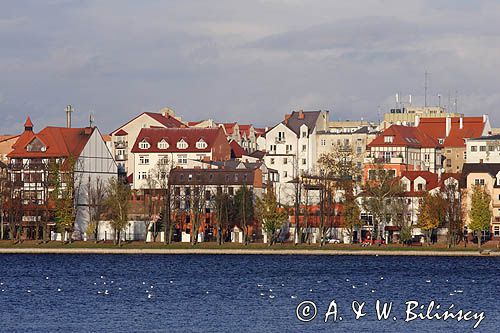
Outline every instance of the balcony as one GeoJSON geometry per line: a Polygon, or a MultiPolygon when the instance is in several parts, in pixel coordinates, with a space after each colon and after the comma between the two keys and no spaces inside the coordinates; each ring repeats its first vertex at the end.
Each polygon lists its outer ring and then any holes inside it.
{"type": "Polygon", "coordinates": [[[118,154],[116,155],[115,156],[115,160],[118,161],[124,161],[128,159],[128,154],[118,154]]]}
{"type": "Polygon", "coordinates": [[[285,138],[283,137],[284,138],[278,137],[275,138],[275,143],[283,143],[285,142],[285,138]]]}
{"type": "Polygon", "coordinates": [[[118,149],[124,149],[128,147],[128,142],[126,141],[116,141],[114,144],[115,148],[118,149]]]}

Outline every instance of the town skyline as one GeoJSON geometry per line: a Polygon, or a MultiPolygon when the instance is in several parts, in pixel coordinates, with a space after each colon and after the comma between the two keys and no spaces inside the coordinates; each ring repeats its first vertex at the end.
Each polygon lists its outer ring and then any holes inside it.
{"type": "MultiPolygon", "coordinates": [[[[312,6],[298,1],[267,0],[250,3],[233,1],[212,3],[180,2],[137,4],[127,2],[53,1],[49,3],[4,4],[0,16],[0,33],[3,43],[0,70],[3,79],[0,85],[0,108],[4,121],[0,126],[0,132],[14,134],[20,131],[27,115],[41,128],[51,124],[64,124],[64,107],[68,104],[75,106],[74,123],[78,126],[87,125],[90,112],[94,113],[97,125],[106,133],[117,127],[116,116],[125,119],[144,111],[156,111],[168,105],[186,120],[213,118],[221,122],[238,121],[264,127],[280,121],[283,114],[295,110],[330,110],[330,119],[375,120],[395,104],[395,93],[405,98],[411,93],[415,105],[424,105],[425,72],[429,73],[427,83],[428,105],[438,105],[440,93],[442,106],[453,103],[458,94],[458,112],[470,115],[493,114],[500,103],[496,70],[500,62],[494,55],[498,50],[498,22],[495,18],[499,5],[492,1],[447,1],[437,4],[431,1],[415,1],[402,6],[393,1],[369,1],[346,3],[315,1],[312,6]]],[[[492,125],[499,127],[498,119],[492,116],[492,125]]]]}

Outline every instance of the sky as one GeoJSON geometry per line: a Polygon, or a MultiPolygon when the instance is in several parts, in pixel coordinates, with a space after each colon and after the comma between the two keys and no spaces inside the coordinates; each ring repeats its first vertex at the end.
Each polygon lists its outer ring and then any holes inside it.
{"type": "Polygon", "coordinates": [[[467,115],[489,114],[493,126],[500,126],[500,1],[438,0],[404,1],[380,0],[234,0],[92,1],[80,0],[14,1],[0,0],[0,133],[19,133],[27,116],[31,116],[37,131],[46,126],[63,126],[65,122],[64,108],[68,103],[74,106],[73,126],[86,126],[91,112],[102,132],[110,132],[143,111],[157,111],[167,105],[185,120],[215,119],[226,122],[252,123],[258,127],[273,126],[292,110],[330,110],[330,120],[363,119],[376,120],[395,104],[396,92],[405,100],[411,93],[413,105],[424,105],[425,72],[428,72],[428,104],[437,105],[441,94],[441,105],[455,109],[467,115]]]}

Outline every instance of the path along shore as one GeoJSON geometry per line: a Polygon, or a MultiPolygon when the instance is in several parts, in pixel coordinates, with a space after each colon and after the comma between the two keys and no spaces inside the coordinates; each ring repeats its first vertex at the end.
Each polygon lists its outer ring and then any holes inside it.
{"type": "Polygon", "coordinates": [[[6,248],[0,248],[0,254],[131,254],[186,255],[348,255],[381,256],[438,256],[471,257],[477,256],[484,257],[500,257],[500,252],[490,252],[486,251],[481,253],[477,251],[459,251],[405,250],[401,251],[395,250],[332,250],[327,249],[323,250],[305,249],[204,249],[139,249],[107,248],[6,248]]]}

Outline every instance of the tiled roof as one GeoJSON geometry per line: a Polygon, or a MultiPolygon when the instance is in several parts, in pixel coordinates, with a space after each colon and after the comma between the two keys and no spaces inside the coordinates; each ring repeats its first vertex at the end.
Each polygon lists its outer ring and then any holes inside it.
{"type": "Polygon", "coordinates": [[[125,131],[126,130],[121,129],[119,131],[115,133],[115,136],[124,136],[129,134],[125,131]]]}
{"type": "Polygon", "coordinates": [[[414,187],[413,183],[417,178],[422,177],[426,182],[426,189],[424,190],[428,191],[433,189],[439,187],[439,183],[438,176],[436,173],[432,173],[428,171],[402,171],[401,176],[401,178],[405,177],[406,178],[411,182],[410,192],[417,192],[414,187]]]}
{"type": "Polygon", "coordinates": [[[213,145],[219,135],[225,137],[222,128],[142,128],[132,148],[132,153],[139,153],[143,152],[156,153],[179,152],[210,152],[213,147],[213,145]],[[188,149],[178,149],[177,144],[182,138],[188,145],[188,149]],[[139,149],[139,143],[144,140],[150,144],[150,149],[139,149]],[[207,142],[207,147],[203,149],[196,148],[196,143],[200,140],[207,142]],[[158,142],[163,140],[167,142],[169,147],[166,149],[158,149],[158,142]]]}
{"type": "Polygon", "coordinates": [[[17,158],[21,157],[26,158],[70,157],[68,156],[78,157],[90,138],[95,128],[76,128],[54,127],[46,127],[38,133],[34,133],[33,131],[24,131],[13,146],[13,151],[8,154],[8,157],[13,158],[17,158]],[[34,140],[35,138],[42,142],[47,149],[44,151],[27,151],[26,146],[34,140]]]}
{"type": "Polygon", "coordinates": [[[9,140],[20,136],[21,135],[0,135],[0,142],[9,140]]]}
{"type": "Polygon", "coordinates": [[[397,147],[406,146],[404,147],[427,148],[431,148],[440,146],[436,139],[419,130],[419,128],[399,125],[392,125],[385,130],[373,140],[369,143],[368,147],[390,147],[392,146],[397,147]],[[394,140],[390,143],[385,141],[384,137],[392,136],[394,140]]]}
{"type": "MultiPolygon", "coordinates": [[[[462,186],[467,187],[466,181],[467,177],[470,173],[487,173],[494,178],[500,171],[500,163],[464,163],[462,170],[462,186]]],[[[494,187],[500,187],[495,181],[494,187]]]]}
{"type": "MultiPolygon", "coordinates": [[[[143,112],[117,129],[112,132],[111,131],[111,135],[115,132],[119,131],[128,124],[132,122],[136,119],[143,115],[146,115],[155,120],[167,128],[175,128],[186,127],[186,125],[180,121],[168,114],[164,116],[160,113],[147,112],[143,112]]],[[[117,135],[121,135],[123,134],[119,134],[117,135]]]]}
{"type": "Polygon", "coordinates": [[[421,118],[418,127],[423,132],[437,140],[438,139],[444,139],[443,147],[465,147],[465,143],[464,139],[478,137],[483,133],[484,127],[484,122],[483,117],[464,117],[460,118],[456,117],[449,118],[451,126],[448,136],[446,136],[446,126],[447,118],[442,117],[438,118],[421,118]],[[462,121],[462,128],[460,128],[460,121],[462,121]]]}
{"type": "Polygon", "coordinates": [[[232,140],[229,142],[231,149],[231,157],[234,158],[240,158],[245,154],[247,153],[245,151],[236,141],[232,140]]]}
{"type": "Polygon", "coordinates": [[[284,124],[299,136],[300,134],[300,127],[305,124],[308,128],[309,135],[314,129],[316,125],[317,120],[321,113],[321,111],[293,111],[290,115],[286,115],[285,119],[282,123],[284,124]]]}

